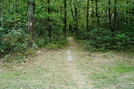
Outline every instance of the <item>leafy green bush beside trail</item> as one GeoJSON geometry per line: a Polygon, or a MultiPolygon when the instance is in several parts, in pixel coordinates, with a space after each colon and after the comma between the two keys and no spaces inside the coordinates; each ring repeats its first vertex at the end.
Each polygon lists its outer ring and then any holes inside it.
{"type": "Polygon", "coordinates": [[[1,30],[0,39],[1,39],[0,42],[0,58],[4,57],[3,60],[3,61],[8,62],[15,61],[13,60],[22,61],[24,57],[25,58],[24,56],[34,53],[34,49],[40,47],[44,47],[50,49],[58,49],[63,47],[67,42],[66,38],[62,35],[54,35],[54,33],[52,37],[49,37],[45,35],[41,37],[37,36],[32,41],[32,46],[33,47],[29,46],[29,42],[31,39],[30,35],[29,35],[23,30],[22,29],[16,30],[12,29],[14,30],[12,30],[6,34],[3,33],[5,32],[1,30]]]}
{"type": "Polygon", "coordinates": [[[67,43],[67,39],[62,35],[61,36],[57,35],[56,37],[56,35],[52,37],[51,38],[46,36],[42,37],[37,37],[35,40],[35,41],[39,47],[44,47],[50,49],[58,49],[63,47],[61,46],[63,46],[67,43]]]}
{"type": "Polygon", "coordinates": [[[79,36],[77,38],[81,40],[84,40],[85,44],[87,49],[94,50],[109,50],[107,49],[113,50],[111,49],[117,50],[121,50],[131,48],[134,46],[134,33],[133,31],[129,32],[131,31],[117,31],[113,32],[113,33],[108,30],[101,28],[96,28],[98,29],[93,29],[89,32],[85,33],[83,33],[79,36]]]}

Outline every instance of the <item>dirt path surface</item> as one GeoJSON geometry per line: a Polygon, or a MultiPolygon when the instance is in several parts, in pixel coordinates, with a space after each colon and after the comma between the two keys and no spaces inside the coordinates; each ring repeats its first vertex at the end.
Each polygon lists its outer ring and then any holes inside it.
{"type": "Polygon", "coordinates": [[[76,68],[77,63],[76,65],[77,56],[76,58],[75,55],[72,53],[75,53],[75,49],[78,49],[78,45],[76,45],[76,42],[72,39],[74,38],[70,37],[68,38],[69,44],[68,42],[69,46],[66,52],[67,56],[66,60],[67,62],[66,61],[67,69],[66,67],[67,71],[67,72],[75,83],[76,83],[77,89],[86,89],[84,88],[89,89],[91,89],[92,85],[87,83],[86,78],[84,78],[83,74],[82,76],[80,72],[81,70],[76,68]]]}
{"type": "Polygon", "coordinates": [[[36,56],[33,56],[29,62],[23,63],[14,64],[8,63],[2,64],[4,63],[0,63],[0,89],[134,89],[134,78],[133,80],[134,74],[134,59],[131,57],[124,54],[109,52],[89,52],[83,51],[83,50],[80,44],[75,41],[72,37],[68,37],[68,44],[65,48],[58,50],[52,50],[40,49],[36,52],[36,56]]]}

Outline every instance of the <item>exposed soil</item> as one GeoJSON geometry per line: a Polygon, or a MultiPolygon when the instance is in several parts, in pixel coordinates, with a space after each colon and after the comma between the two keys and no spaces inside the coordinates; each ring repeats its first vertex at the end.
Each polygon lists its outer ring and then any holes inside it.
{"type": "Polygon", "coordinates": [[[76,62],[74,62],[78,59],[75,58],[75,55],[73,55],[73,51],[74,52],[76,47],[79,48],[76,46],[79,46],[75,44],[78,44],[72,39],[74,38],[70,37],[68,38],[69,44],[68,42],[69,45],[66,52],[67,56],[66,61],[67,61],[66,66],[67,64],[67,68],[66,69],[68,73],[73,80],[77,85],[78,89],[83,89],[84,88],[91,89],[92,87],[92,85],[89,85],[84,77],[84,75],[83,75],[78,71],[82,71],[81,70],[76,68],[76,62]]]}

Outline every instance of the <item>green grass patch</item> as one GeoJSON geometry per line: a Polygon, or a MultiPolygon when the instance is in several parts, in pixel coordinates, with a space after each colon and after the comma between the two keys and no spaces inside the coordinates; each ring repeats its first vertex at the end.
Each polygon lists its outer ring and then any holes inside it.
{"type": "Polygon", "coordinates": [[[90,78],[91,79],[96,82],[92,83],[94,84],[94,88],[101,89],[103,89],[107,87],[108,89],[112,89],[112,85],[113,86],[117,89],[130,89],[134,88],[133,84],[132,84],[134,81],[132,77],[134,75],[132,75],[134,72],[134,67],[132,66],[127,66],[127,64],[125,63],[117,63],[117,65],[115,66],[106,66],[100,67],[103,71],[96,70],[97,72],[98,73],[93,73],[91,77],[91,75],[89,76],[90,78]]]}
{"type": "Polygon", "coordinates": [[[14,77],[16,77],[22,75],[22,73],[20,72],[12,72],[8,71],[10,72],[4,72],[0,73],[0,79],[10,79],[14,77]]]}
{"type": "Polygon", "coordinates": [[[130,72],[134,72],[134,66],[125,66],[124,64],[120,64],[114,67],[109,67],[109,69],[113,72],[123,73],[130,72]]]}

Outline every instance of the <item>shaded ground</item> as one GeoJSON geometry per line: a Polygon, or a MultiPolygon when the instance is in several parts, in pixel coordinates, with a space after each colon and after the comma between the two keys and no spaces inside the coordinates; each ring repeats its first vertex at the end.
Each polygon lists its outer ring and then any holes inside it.
{"type": "Polygon", "coordinates": [[[37,56],[34,56],[30,61],[26,63],[16,64],[0,63],[0,89],[134,89],[134,78],[133,80],[134,74],[134,59],[131,57],[127,55],[118,53],[108,52],[103,53],[101,52],[89,52],[83,51],[83,50],[80,44],[75,41],[74,41],[72,37],[69,37],[68,40],[68,46],[67,46],[63,49],[57,50],[59,51],[51,50],[41,49],[37,52],[37,56]]]}

